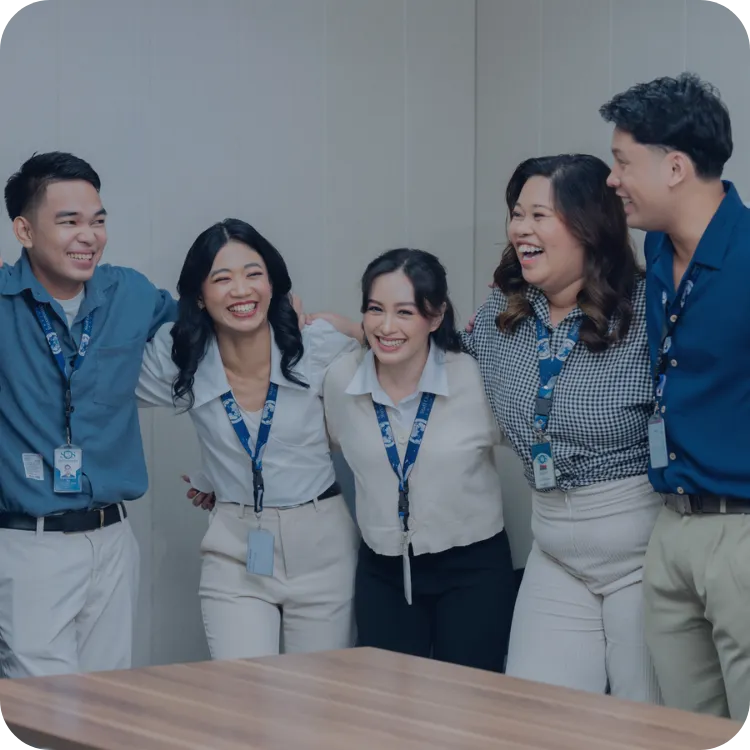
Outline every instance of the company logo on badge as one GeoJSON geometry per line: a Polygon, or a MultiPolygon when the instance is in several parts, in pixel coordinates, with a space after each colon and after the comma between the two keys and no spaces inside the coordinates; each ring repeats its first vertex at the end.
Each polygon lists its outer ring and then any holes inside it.
{"type": "Polygon", "coordinates": [[[266,425],[271,425],[272,421],[275,411],[275,403],[272,401],[266,401],[264,408],[262,417],[261,422],[266,425]]]}
{"type": "Polygon", "coordinates": [[[55,332],[49,332],[46,337],[52,352],[55,355],[59,354],[62,350],[60,345],[59,340],[55,332]]]}
{"type": "Polygon", "coordinates": [[[549,469],[548,465],[552,457],[544,453],[539,453],[534,459],[540,471],[545,471],[549,469]]]}
{"type": "Polygon", "coordinates": [[[550,342],[549,338],[546,338],[538,342],[538,354],[539,358],[543,359],[547,359],[551,357],[550,342]]]}
{"type": "Polygon", "coordinates": [[[85,356],[89,345],[90,340],[90,336],[84,333],[82,335],[79,350],[79,356],[85,356]]]}
{"type": "Polygon", "coordinates": [[[75,459],[76,455],[74,451],[67,449],[61,449],[60,454],[61,458],[66,461],[70,461],[75,459]]]}
{"type": "Polygon", "coordinates": [[[238,406],[236,402],[233,398],[229,398],[225,403],[225,408],[231,423],[234,424],[239,423],[242,419],[242,417],[238,406]]]}
{"type": "Polygon", "coordinates": [[[395,445],[395,440],[394,440],[390,424],[384,423],[380,425],[383,441],[386,448],[389,448],[395,445]]]}

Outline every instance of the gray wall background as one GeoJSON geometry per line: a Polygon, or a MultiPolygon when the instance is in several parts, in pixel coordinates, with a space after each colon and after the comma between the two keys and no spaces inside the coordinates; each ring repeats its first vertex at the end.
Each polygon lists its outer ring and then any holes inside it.
{"type": "MultiPolygon", "coordinates": [[[[110,214],[107,262],[134,266],[172,292],[187,248],[205,226],[231,215],[251,221],[283,251],[305,307],[357,314],[357,279],[369,259],[395,245],[419,246],[437,253],[448,268],[452,294],[463,322],[484,298],[504,237],[503,187],[519,160],[536,154],[580,150],[608,159],[609,127],[598,119],[597,107],[612,94],[636,82],[690,68],[718,85],[733,114],[736,153],[726,173],[750,197],[749,98],[750,47],[745,29],[730,10],[705,0],[131,0],[45,0],[23,8],[7,26],[0,45],[0,100],[6,102],[0,168],[3,181],[34,151],[69,150],[91,161],[103,179],[103,198],[110,214]]],[[[142,583],[136,649],[137,665],[207,658],[198,602],[199,544],[207,519],[186,500],[180,476],[192,468],[199,452],[189,419],[160,412],[142,412],[142,428],[151,481],[149,494],[135,504],[131,515],[142,549],[142,583]]],[[[522,567],[529,549],[529,494],[514,455],[501,453],[507,522],[516,564],[522,567]]],[[[10,263],[20,255],[6,215],[0,221],[0,253],[10,263]]]]}

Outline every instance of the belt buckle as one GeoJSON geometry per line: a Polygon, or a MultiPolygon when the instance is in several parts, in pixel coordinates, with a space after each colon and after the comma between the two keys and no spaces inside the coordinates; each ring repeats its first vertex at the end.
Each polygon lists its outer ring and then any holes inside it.
{"type": "Polygon", "coordinates": [[[693,514],[689,495],[682,495],[671,493],[665,497],[668,505],[680,515],[684,516],[693,514]]]}

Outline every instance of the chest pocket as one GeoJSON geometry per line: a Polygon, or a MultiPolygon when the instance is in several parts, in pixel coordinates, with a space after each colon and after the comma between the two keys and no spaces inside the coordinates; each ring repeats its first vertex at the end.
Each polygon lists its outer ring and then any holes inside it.
{"type": "Polygon", "coordinates": [[[93,386],[93,399],[97,404],[115,407],[133,397],[138,381],[143,357],[144,341],[140,337],[116,346],[105,346],[99,347],[89,355],[94,361],[84,363],[82,370],[88,365],[95,365],[90,369],[96,380],[93,386]]]}

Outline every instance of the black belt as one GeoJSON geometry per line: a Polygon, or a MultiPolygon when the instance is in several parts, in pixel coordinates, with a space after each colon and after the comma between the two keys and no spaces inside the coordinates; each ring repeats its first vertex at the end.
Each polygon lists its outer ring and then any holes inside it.
{"type": "Polygon", "coordinates": [[[663,496],[666,506],[682,515],[719,514],[750,514],[750,500],[710,494],[664,494],[663,496]]]}
{"type": "Polygon", "coordinates": [[[323,500],[342,494],[340,486],[337,481],[333,483],[333,484],[320,495],[317,498],[317,500],[323,500]]]}
{"type": "MultiPolygon", "coordinates": [[[[70,533],[86,532],[106,527],[119,522],[128,515],[123,503],[119,503],[92,510],[69,511],[58,515],[44,516],[44,531],[70,533]],[[119,512],[122,507],[122,518],[119,512]]],[[[0,513],[0,528],[30,531],[37,531],[37,518],[23,513],[0,513]]]]}

